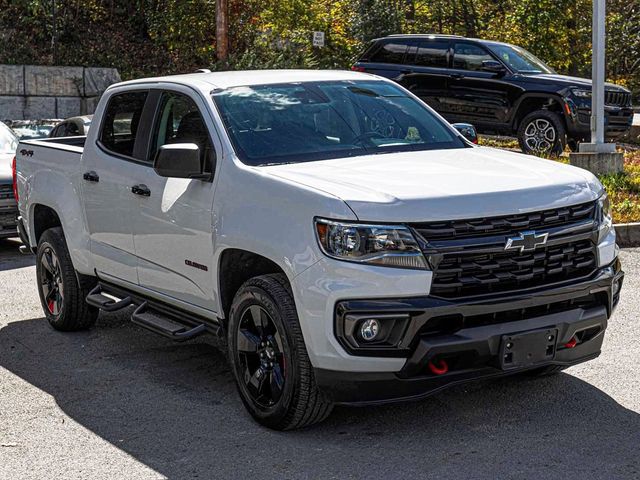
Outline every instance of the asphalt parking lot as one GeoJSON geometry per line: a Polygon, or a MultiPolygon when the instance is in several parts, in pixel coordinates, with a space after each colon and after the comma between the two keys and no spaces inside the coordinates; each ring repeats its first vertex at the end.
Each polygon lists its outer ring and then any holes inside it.
{"type": "Polygon", "coordinates": [[[622,259],[627,276],[621,303],[611,322],[600,358],[545,379],[511,378],[457,387],[418,403],[372,408],[337,408],[327,422],[303,431],[276,433],[257,426],[244,411],[222,355],[205,340],[179,345],[133,326],[124,315],[101,315],[96,327],[88,332],[65,334],[53,331],[43,318],[36,292],[34,258],[20,255],[14,240],[0,240],[0,479],[82,479],[337,478],[345,478],[628,479],[640,478],[640,270],[640,249],[623,250],[622,259]]]}

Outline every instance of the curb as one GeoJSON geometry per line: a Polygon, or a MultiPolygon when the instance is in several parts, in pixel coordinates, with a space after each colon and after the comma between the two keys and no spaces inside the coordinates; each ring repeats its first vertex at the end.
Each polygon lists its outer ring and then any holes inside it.
{"type": "Polygon", "coordinates": [[[616,238],[617,244],[621,247],[636,247],[640,246],[640,222],[638,223],[615,224],[614,226],[616,233],[616,238]]]}

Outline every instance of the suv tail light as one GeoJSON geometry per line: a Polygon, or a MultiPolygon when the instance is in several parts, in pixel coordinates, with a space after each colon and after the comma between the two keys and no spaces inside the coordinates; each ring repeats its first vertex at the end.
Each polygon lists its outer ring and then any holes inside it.
{"type": "Polygon", "coordinates": [[[17,175],[16,156],[14,156],[11,167],[12,171],[13,191],[16,202],[18,201],[17,175]]]}
{"type": "Polygon", "coordinates": [[[365,68],[360,66],[354,65],[352,67],[351,65],[351,70],[354,71],[361,72],[365,72],[365,68]]]}

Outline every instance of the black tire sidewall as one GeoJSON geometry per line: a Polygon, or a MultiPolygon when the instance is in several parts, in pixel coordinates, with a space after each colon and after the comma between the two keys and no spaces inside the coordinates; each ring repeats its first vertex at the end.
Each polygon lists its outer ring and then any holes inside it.
{"type": "Polygon", "coordinates": [[[524,133],[527,126],[535,119],[543,119],[549,121],[553,126],[556,132],[556,139],[555,143],[547,153],[554,155],[560,155],[564,150],[566,143],[566,130],[560,116],[553,112],[545,110],[537,110],[525,116],[520,123],[517,133],[517,136],[519,144],[523,153],[534,155],[538,155],[542,152],[537,152],[530,149],[526,144],[524,140],[524,133]]]}
{"type": "Polygon", "coordinates": [[[272,428],[277,428],[289,413],[291,404],[294,398],[298,373],[298,363],[295,353],[295,346],[294,341],[287,326],[287,319],[283,318],[283,313],[279,303],[287,299],[275,299],[264,289],[256,285],[248,285],[243,287],[234,300],[230,313],[228,328],[228,339],[229,359],[239,393],[246,408],[257,421],[272,428]],[[270,316],[282,338],[286,364],[284,388],[282,396],[274,406],[267,409],[261,408],[254,403],[244,384],[237,351],[237,333],[243,312],[252,305],[258,305],[265,309],[270,316]]]}
{"type": "Polygon", "coordinates": [[[67,309],[65,304],[67,300],[66,290],[68,282],[64,275],[64,270],[61,265],[59,265],[63,287],[63,298],[61,310],[59,314],[55,315],[50,312],[45,300],[42,284],[42,258],[47,247],[53,251],[60,263],[62,261],[60,255],[52,238],[46,231],[42,236],[37,248],[36,271],[38,286],[38,292],[43,310],[48,321],[55,326],[62,319],[64,319],[64,314],[67,309]]]}

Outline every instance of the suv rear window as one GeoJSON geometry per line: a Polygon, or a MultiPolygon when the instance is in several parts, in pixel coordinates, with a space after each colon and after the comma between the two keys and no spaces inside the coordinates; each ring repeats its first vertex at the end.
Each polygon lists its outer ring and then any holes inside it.
{"type": "Polygon", "coordinates": [[[407,48],[407,43],[392,41],[383,44],[371,57],[370,61],[377,63],[384,63],[399,64],[403,62],[405,53],[407,48]]]}
{"type": "Polygon", "coordinates": [[[448,57],[449,41],[434,40],[432,41],[424,41],[419,43],[415,59],[413,63],[417,66],[440,68],[448,68],[448,57]]]}
{"type": "Polygon", "coordinates": [[[114,95],[110,100],[107,107],[100,135],[100,141],[103,147],[112,152],[122,155],[132,157],[137,133],[140,120],[148,92],[143,91],[139,92],[133,92],[114,95]]]}
{"type": "Polygon", "coordinates": [[[455,43],[454,50],[453,68],[458,69],[474,71],[480,71],[482,67],[482,62],[486,60],[495,60],[485,49],[480,46],[468,43],[455,43]]]}

